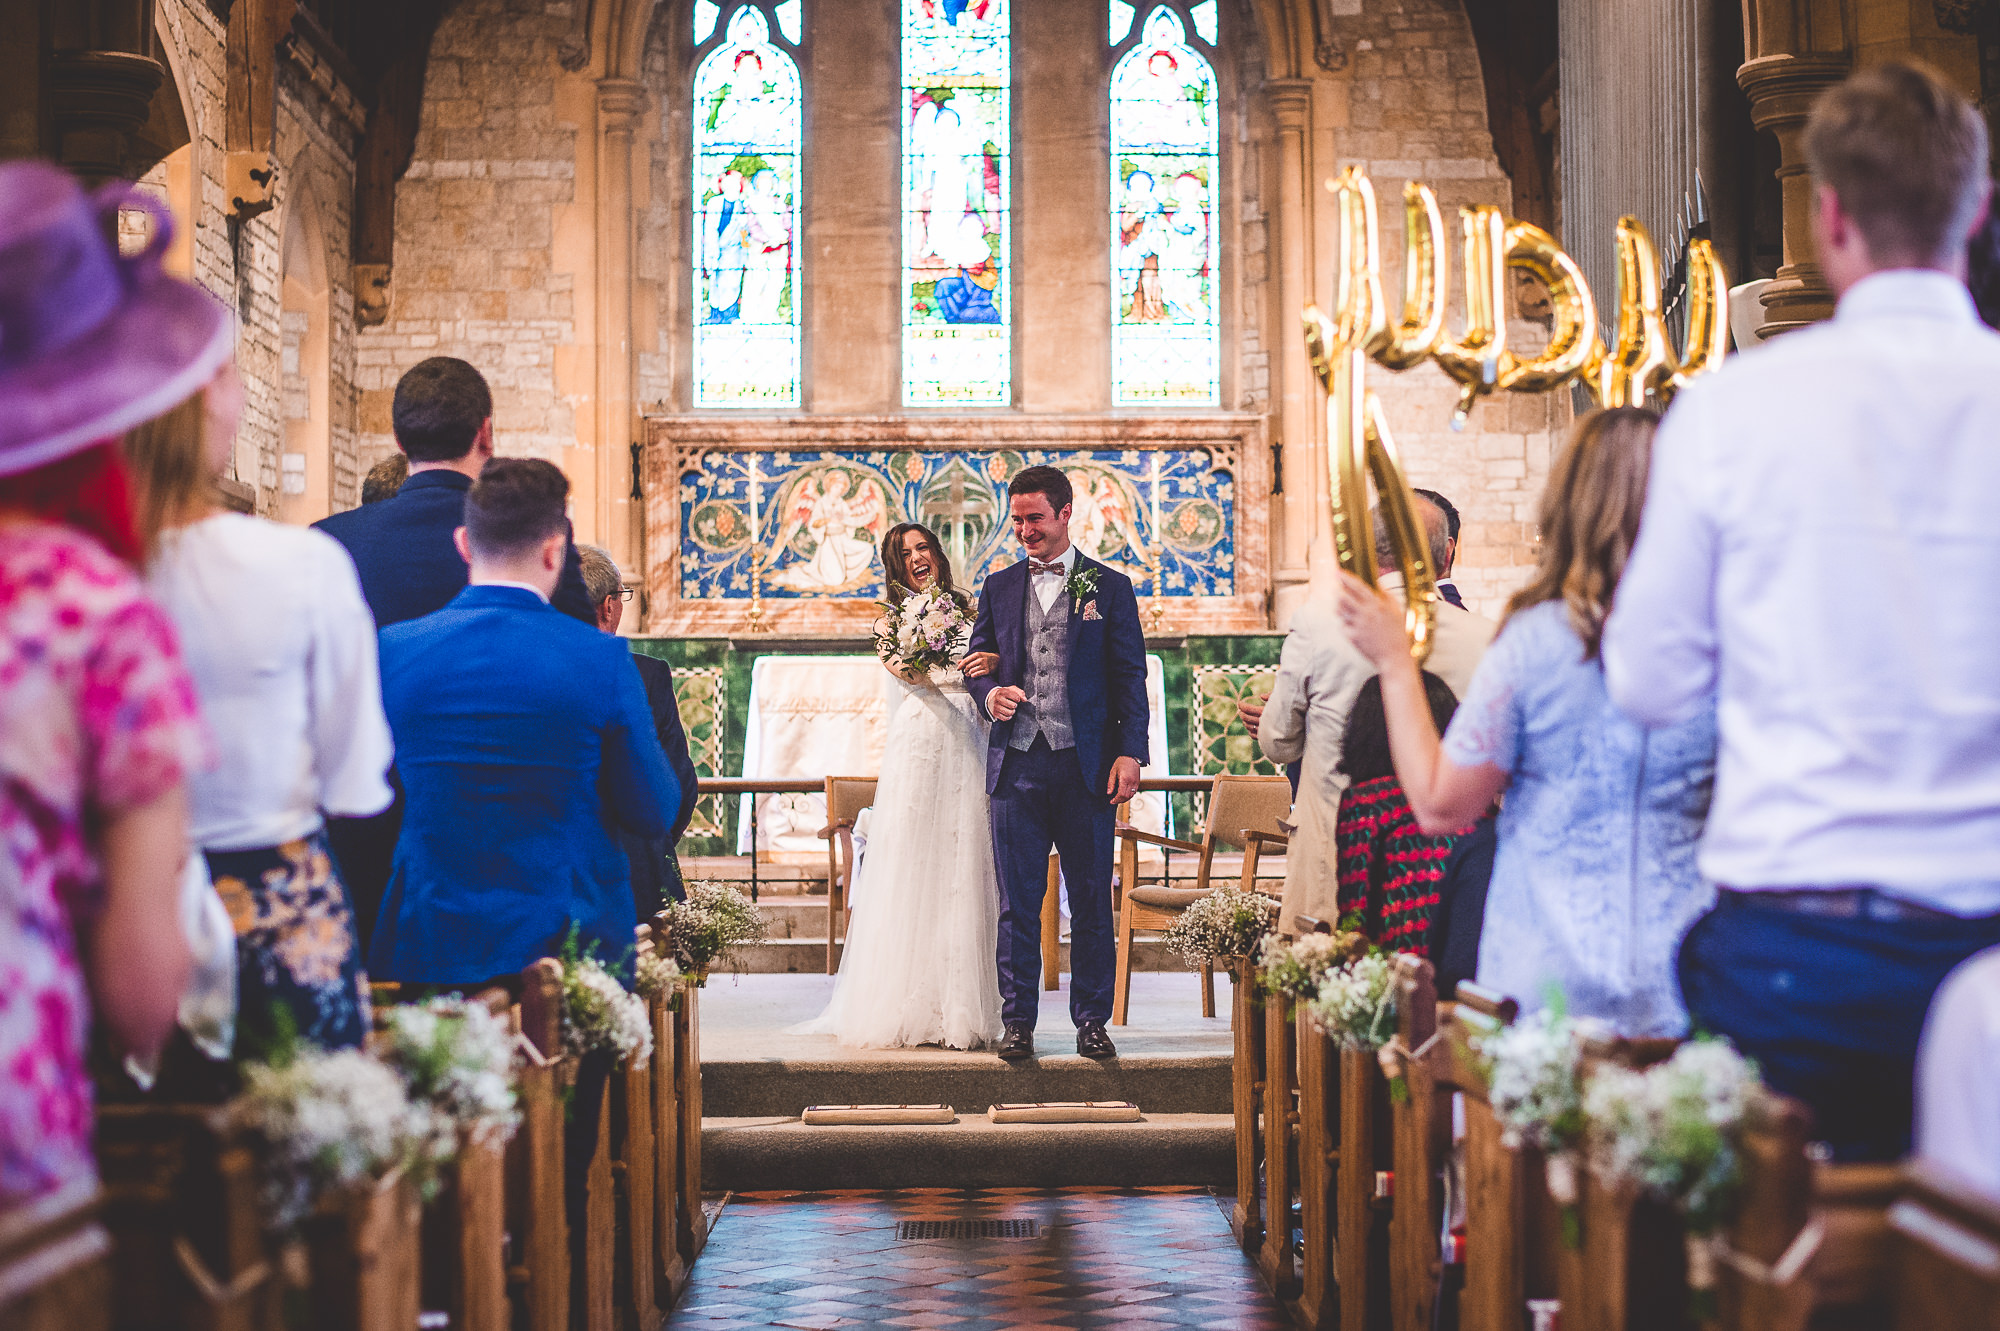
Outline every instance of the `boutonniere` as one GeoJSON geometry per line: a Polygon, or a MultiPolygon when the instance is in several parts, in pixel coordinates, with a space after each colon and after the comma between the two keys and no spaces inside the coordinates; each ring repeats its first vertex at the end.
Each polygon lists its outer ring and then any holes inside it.
{"type": "Polygon", "coordinates": [[[1097,570],[1092,567],[1086,567],[1078,564],[1071,574],[1066,584],[1066,589],[1073,600],[1080,602],[1095,595],[1098,583],[1097,570]]]}
{"type": "Polygon", "coordinates": [[[1094,621],[1101,620],[1102,616],[1099,612],[1095,601],[1091,600],[1084,604],[1081,614],[1082,621],[1094,621]]]}

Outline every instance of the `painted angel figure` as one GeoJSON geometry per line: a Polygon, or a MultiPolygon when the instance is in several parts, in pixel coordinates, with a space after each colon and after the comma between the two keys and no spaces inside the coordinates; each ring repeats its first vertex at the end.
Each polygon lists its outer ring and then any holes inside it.
{"type": "Polygon", "coordinates": [[[801,480],[792,497],[791,508],[771,549],[774,557],[786,549],[802,530],[814,543],[815,548],[806,561],[772,573],[770,583],[801,593],[837,594],[855,589],[871,578],[876,550],[890,522],[880,489],[864,482],[856,493],[849,472],[837,467],[826,470],[817,482],[811,475],[801,480]]]}

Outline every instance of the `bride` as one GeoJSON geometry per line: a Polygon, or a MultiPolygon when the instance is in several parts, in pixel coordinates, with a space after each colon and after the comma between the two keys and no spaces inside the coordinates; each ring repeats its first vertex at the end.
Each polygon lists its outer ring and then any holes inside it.
{"type": "MultiPolygon", "coordinates": [[[[961,655],[960,669],[925,674],[892,672],[897,683],[866,849],[852,888],[853,912],[833,996],[820,1017],[793,1029],[800,1034],[832,1034],[846,1046],[890,1047],[936,1044],[966,1050],[997,1039],[1002,1029],[996,955],[999,899],[985,784],[987,727],[963,680],[990,672],[998,662],[991,654],[961,655]]],[[[966,600],[953,586],[951,566],[933,532],[918,523],[894,526],[883,541],[882,556],[892,604],[933,585],[966,600]]]]}

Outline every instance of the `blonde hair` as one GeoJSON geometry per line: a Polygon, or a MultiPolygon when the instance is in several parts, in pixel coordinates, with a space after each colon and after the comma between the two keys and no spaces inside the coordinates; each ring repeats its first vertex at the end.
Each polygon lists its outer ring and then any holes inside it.
{"type": "Polygon", "coordinates": [[[210,473],[207,452],[206,390],[198,392],[164,414],[133,429],[122,440],[122,450],[130,472],[134,493],[135,522],[146,561],[150,561],[157,553],[161,532],[199,514],[215,493],[215,479],[210,473]]]}
{"type": "Polygon", "coordinates": [[[1586,660],[1598,658],[1604,624],[1637,532],[1645,500],[1657,414],[1629,406],[1598,411],[1579,420],[1553,467],[1540,504],[1541,546],[1535,574],[1509,601],[1502,623],[1520,611],[1548,601],[1564,601],[1570,625],[1584,644],[1586,660]]]}

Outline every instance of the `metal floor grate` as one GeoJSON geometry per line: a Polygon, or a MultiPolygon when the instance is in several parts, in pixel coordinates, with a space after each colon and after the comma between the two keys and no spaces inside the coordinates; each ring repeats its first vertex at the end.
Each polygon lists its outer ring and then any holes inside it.
{"type": "Polygon", "coordinates": [[[1030,1239],[1039,1237],[1038,1223],[1030,1219],[1002,1219],[994,1220],[907,1221],[897,1223],[897,1241],[914,1241],[972,1239],[1030,1239]]]}

